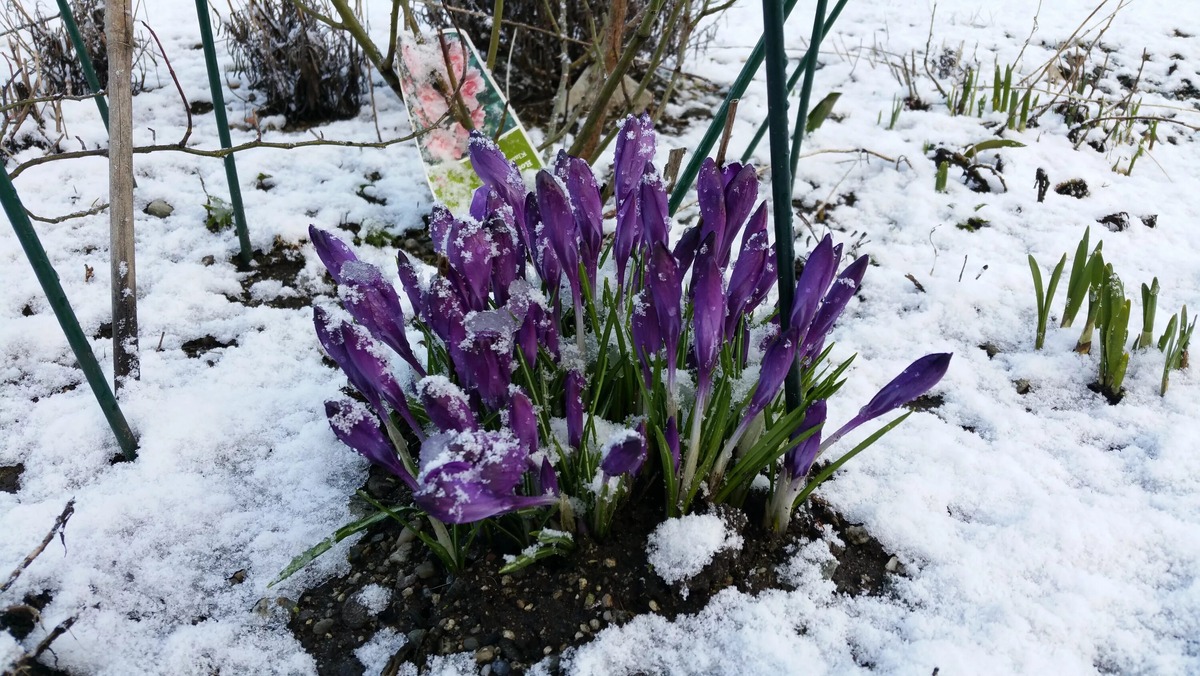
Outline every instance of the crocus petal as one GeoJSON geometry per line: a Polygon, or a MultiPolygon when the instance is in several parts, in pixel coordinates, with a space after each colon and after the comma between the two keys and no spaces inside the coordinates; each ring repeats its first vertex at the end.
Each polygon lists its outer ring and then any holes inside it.
{"type": "Polygon", "coordinates": [[[720,349],[725,313],[725,296],[722,277],[714,248],[715,236],[713,232],[702,243],[696,259],[692,282],[694,317],[693,338],[698,369],[698,381],[700,391],[706,391],[710,376],[720,349]]]}
{"type": "Polygon", "coordinates": [[[614,155],[614,174],[615,192],[618,211],[641,180],[645,164],[653,158],[655,151],[655,137],[652,120],[646,113],[638,116],[630,115],[623,121],[616,141],[614,155]]]}
{"type": "Polygon", "coordinates": [[[416,271],[409,257],[402,251],[397,251],[397,265],[398,275],[415,314],[420,317],[421,311],[421,288],[416,271]]]}
{"type": "Polygon", "coordinates": [[[617,268],[618,286],[622,291],[625,287],[625,273],[634,250],[639,248],[643,237],[642,228],[642,220],[639,214],[640,208],[640,197],[638,192],[634,190],[618,209],[616,229],[614,237],[613,252],[617,268]]]}
{"type": "Polygon", "coordinates": [[[678,263],[678,270],[681,277],[685,275],[691,267],[700,244],[700,238],[701,230],[699,226],[694,226],[684,231],[672,252],[678,263]]]}
{"type": "MultiPolygon", "coordinates": [[[[360,375],[364,384],[372,389],[395,410],[403,413],[412,425],[405,396],[390,370],[390,366],[385,358],[379,354],[380,348],[370,336],[352,326],[343,325],[342,334],[346,353],[360,375]]],[[[363,392],[370,398],[370,394],[363,392]]]]}
{"type": "Polygon", "coordinates": [[[669,417],[665,433],[665,437],[670,455],[673,462],[673,471],[677,473],[679,469],[680,457],[680,439],[677,418],[673,415],[669,417]]]}
{"type": "Polygon", "coordinates": [[[431,210],[428,225],[428,232],[435,252],[443,256],[447,255],[448,242],[455,223],[452,213],[443,205],[437,204],[431,210]]]}
{"type": "Polygon", "coordinates": [[[759,279],[751,296],[743,308],[743,315],[752,314],[762,302],[770,291],[775,288],[778,276],[775,245],[771,244],[766,253],[762,275],[759,279]]]}
{"type": "Polygon", "coordinates": [[[414,502],[433,517],[446,523],[465,524],[527,508],[551,505],[558,501],[558,496],[551,494],[540,496],[522,496],[496,493],[488,489],[483,483],[465,478],[460,474],[440,473],[414,493],[414,502]]]}
{"type": "Polygon", "coordinates": [[[570,446],[577,449],[581,447],[583,435],[584,404],[582,397],[584,382],[584,377],[580,372],[573,370],[568,372],[565,385],[566,395],[565,409],[568,435],[568,442],[570,446]]]}
{"type": "Polygon", "coordinates": [[[349,400],[326,401],[325,407],[330,426],[338,439],[373,463],[385,469],[402,480],[411,489],[416,490],[417,485],[413,477],[404,467],[391,444],[372,415],[362,407],[349,400]]]}
{"type": "Polygon", "coordinates": [[[447,256],[452,271],[465,282],[464,298],[472,309],[480,310],[485,309],[496,251],[496,244],[492,239],[490,230],[477,221],[456,221],[452,227],[447,244],[447,256]]]}
{"type": "Polygon", "coordinates": [[[940,381],[948,369],[952,353],[932,353],[916,360],[885,386],[859,412],[858,417],[862,417],[866,420],[872,419],[907,403],[925,393],[940,381]]]}
{"type": "Polygon", "coordinates": [[[525,393],[519,390],[513,393],[509,406],[509,425],[527,455],[531,455],[539,449],[538,421],[532,403],[525,393]]]}
{"type": "Polygon", "coordinates": [[[434,277],[422,293],[422,319],[446,345],[454,345],[466,337],[463,325],[466,309],[460,296],[446,277],[439,275],[434,277]]]}
{"type": "Polygon", "coordinates": [[[343,305],[352,316],[375,337],[394,350],[411,365],[418,374],[424,375],[424,369],[416,358],[408,341],[405,326],[405,322],[398,295],[390,282],[386,281],[378,267],[359,261],[348,261],[341,267],[342,287],[341,297],[343,305]]]}
{"type": "Polygon", "coordinates": [[[869,262],[869,257],[864,255],[853,262],[836,279],[819,308],[804,339],[799,351],[801,358],[813,356],[820,351],[818,345],[823,344],[825,338],[845,308],[860,286],[869,262]]]}
{"type": "Polygon", "coordinates": [[[797,331],[793,328],[787,332],[777,335],[767,347],[764,353],[757,386],[745,414],[747,421],[765,408],[776,396],[794,362],[797,345],[796,341],[797,331]]]}
{"type": "Polygon", "coordinates": [[[765,267],[769,241],[765,231],[759,231],[745,243],[732,270],[729,284],[727,302],[727,310],[724,327],[724,334],[727,340],[733,340],[735,333],[742,324],[746,305],[752,296],[765,267]]]}
{"type": "Polygon", "coordinates": [[[599,185],[587,162],[579,158],[566,156],[564,152],[563,174],[559,176],[566,184],[580,237],[580,258],[586,269],[590,283],[594,289],[599,255],[602,247],[603,231],[603,206],[599,185]]]}
{"type": "Polygon", "coordinates": [[[648,162],[643,173],[643,179],[640,185],[640,194],[639,201],[641,208],[641,217],[645,243],[649,246],[659,243],[666,245],[670,225],[667,196],[663,182],[653,164],[648,162]]]}
{"type": "Polygon", "coordinates": [[[647,454],[643,423],[641,432],[627,429],[612,436],[602,450],[602,458],[600,464],[601,471],[608,476],[618,476],[624,474],[635,476],[645,461],[647,454]]]}
{"type": "Polygon", "coordinates": [[[798,279],[792,305],[789,326],[794,326],[800,329],[802,335],[806,333],[818,307],[825,295],[836,271],[836,260],[833,256],[833,246],[831,237],[827,234],[810,254],[798,279]]]}
{"type": "Polygon", "coordinates": [[[652,384],[652,364],[653,358],[662,346],[662,336],[660,330],[660,322],[654,299],[647,289],[643,289],[634,297],[632,305],[632,335],[635,351],[642,369],[644,381],[648,389],[652,384]]]}
{"type": "MultiPolygon", "coordinates": [[[[697,196],[702,220],[700,236],[701,241],[706,241],[710,235],[714,237],[714,245],[718,254],[722,251],[727,222],[724,192],[721,174],[712,158],[706,158],[702,164],[697,180],[697,196]]],[[[720,264],[720,255],[716,257],[720,264]]]]}
{"type": "Polygon", "coordinates": [[[491,285],[494,299],[497,305],[505,305],[508,301],[509,286],[521,276],[523,256],[519,249],[515,228],[509,219],[511,214],[506,218],[506,212],[510,209],[506,204],[503,209],[495,213],[485,221],[484,226],[493,245],[493,263],[491,273],[491,285]]]}
{"type": "Polygon", "coordinates": [[[328,355],[341,369],[354,388],[367,398],[376,411],[386,413],[379,391],[374,385],[359,369],[354,360],[351,359],[346,343],[346,333],[353,333],[352,327],[344,322],[332,320],[324,309],[314,305],[314,325],[318,339],[328,355]]]}
{"type": "Polygon", "coordinates": [[[682,280],[675,258],[667,249],[663,241],[653,244],[648,271],[647,286],[652,296],[659,324],[661,338],[667,351],[670,373],[669,380],[673,382],[674,360],[682,329],[681,303],[682,299],[682,280]]]}
{"type": "MultiPolygon", "coordinates": [[[[800,482],[807,474],[819,451],[821,444],[821,437],[819,429],[787,452],[784,458],[784,466],[793,482],[800,482]]],[[[827,405],[825,400],[819,400],[812,403],[806,411],[804,419],[797,433],[802,433],[825,423],[827,412],[827,405]]]]}
{"type": "Polygon", "coordinates": [[[742,167],[726,185],[724,198],[726,223],[721,238],[721,257],[720,262],[723,269],[728,264],[734,239],[750,214],[758,197],[758,178],[754,166],[747,165],[742,167]]]}
{"type": "Polygon", "coordinates": [[[562,269],[552,241],[549,236],[549,230],[542,221],[535,192],[527,195],[526,206],[526,212],[532,238],[530,248],[535,269],[551,294],[556,297],[561,283],[562,269]]]}
{"type": "Polygon", "coordinates": [[[558,495],[560,491],[557,475],[553,467],[548,458],[542,457],[539,473],[539,481],[543,494],[554,495],[558,495]]]}
{"type": "Polygon", "coordinates": [[[416,390],[426,413],[435,427],[444,432],[461,432],[478,429],[478,423],[475,415],[471,408],[469,399],[464,391],[444,376],[432,375],[419,380],[416,390]]]}
{"type": "Polygon", "coordinates": [[[310,225],[309,230],[310,238],[322,262],[335,282],[341,284],[341,271],[343,264],[349,261],[358,261],[357,257],[343,241],[328,232],[310,225]]]}
{"type": "Polygon", "coordinates": [[[544,228],[571,286],[574,299],[578,303],[581,291],[579,274],[579,237],[578,228],[565,189],[560,181],[546,170],[540,170],[536,178],[537,203],[544,228]]]}

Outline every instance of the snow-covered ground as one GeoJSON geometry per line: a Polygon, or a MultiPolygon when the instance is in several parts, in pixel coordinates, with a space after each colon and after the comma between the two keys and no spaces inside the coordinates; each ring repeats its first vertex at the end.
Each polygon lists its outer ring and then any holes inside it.
{"type": "MultiPolygon", "coordinates": [[[[973,194],[952,175],[947,194],[936,193],[927,146],[957,149],[994,137],[1001,115],[951,117],[920,60],[927,44],[981,65],[988,83],[994,63],[1017,63],[1019,76],[1035,73],[1082,23],[1090,42],[1118,2],[1110,0],[1088,19],[1098,0],[916,3],[850,2],[823,50],[814,93],[843,92],[831,119],[807,140],[795,193],[808,206],[829,199],[828,221],[813,228],[873,256],[862,295],[835,331],[838,355],[859,354],[843,392],[830,403],[830,420],[845,420],[911,358],[933,351],[955,352],[936,411],[918,414],[854,461],[821,492],[850,521],[863,524],[906,568],[887,596],[847,598],[819,575],[829,555],[826,542],[801,545],[787,571],[799,589],[752,598],[726,590],[701,614],[671,623],[650,614],[611,630],[562,660],[570,673],[822,673],[971,674],[1200,673],[1200,453],[1196,453],[1200,391],[1195,369],[1173,372],[1167,395],[1157,395],[1163,356],[1155,349],[1131,355],[1124,400],[1114,407],[1089,390],[1098,359],[1071,351],[1080,329],[1049,329],[1044,351],[1034,351],[1034,296],[1026,254],[1049,268],[1090,228],[1134,300],[1131,334],[1141,329],[1139,284],[1159,278],[1158,334],[1183,303],[1200,311],[1200,162],[1197,103],[1170,94],[1200,82],[1200,5],[1134,1],[1119,10],[1088,63],[1108,62],[1100,88],[1120,97],[1119,76],[1141,76],[1141,114],[1176,118],[1192,128],[1161,122],[1158,142],[1129,176],[1112,171],[1134,148],[1074,149],[1061,115],[1046,113],[1037,128],[1003,134],[1027,145],[983,153],[1003,156],[1008,192],[973,194]],[[888,130],[893,101],[908,93],[886,64],[918,51],[915,86],[931,110],[905,110],[888,130]],[[1055,183],[1082,177],[1092,193],[1082,201],[1053,192],[1038,204],[1033,182],[1038,167],[1055,183]],[[1130,229],[1112,233],[1096,220],[1119,211],[1130,214],[1130,229]],[[974,215],[991,222],[976,233],[954,227],[974,215]]],[[[285,612],[263,598],[291,596],[344,568],[345,543],[276,589],[265,588],[290,559],[350,519],[346,498],[363,480],[366,462],[333,439],[322,407],[344,381],[322,363],[309,312],[230,302],[241,293],[232,232],[214,235],[203,227],[205,193],[226,194],[220,161],[166,152],[137,156],[137,251],[143,378],[122,391],[122,408],[142,441],[137,462],[109,464],[118,449],[11,229],[0,226],[0,464],[25,465],[18,493],[0,493],[0,573],[6,574],[38,544],[69,498],[77,501],[62,544],[56,539],[0,599],[0,607],[46,589],[54,595],[25,649],[73,614],[79,621],[52,645],[60,667],[78,674],[306,674],[316,667],[287,630],[285,612]],[[180,345],[205,335],[236,344],[192,359],[180,345]],[[155,198],[176,207],[165,220],[140,213],[155,198]]],[[[237,156],[253,246],[304,240],[308,224],[385,223],[396,232],[419,227],[431,203],[415,148],[255,150],[237,156]],[[373,172],[386,205],[371,204],[354,194],[373,172]],[[259,173],[275,177],[269,193],[252,187],[259,173]]],[[[36,227],[89,337],[109,318],[106,214],[36,227]]],[[[43,216],[63,215],[107,199],[105,163],[95,157],[32,167],[14,181],[28,209],[43,216]]],[[[142,4],[191,100],[209,99],[192,2],[164,0],[142,4]]],[[[687,68],[727,86],[761,33],[760,3],[746,0],[724,17],[714,40],[687,68]]],[[[186,116],[161,65],[135,103],[137,143],[179,139],[186,116]]],[[[375,87],[376,114],[321,127],[328,139],[372,141],[408,131],[403,105],[385,88],[375,87]]],[[[70,148],[102,146],[106,137],[92,104],[64,103],[70,148]]],[[[739,154],[767,112],[761,76],[741,102],[730,149],[739,154]]],[[[787,29],[791,54],[803,53],[811,3],[801,3],[787,29]]],[[[307,243],[300,285],[322,291],[321,266],[307,243]]],[[[216,147],[213,115],[197,116],[191,142],[216,147]]],[[[235,120],[253,110],[243,87],[225,92],[235,120]]],[[[389,633],[359,651],[364,660],[387,659],[389,633]]],[[[659,147],[696,146],[704,121],[659,147]]],[[[0,632],[0,665],[18,656],[22,647],[0,632]]],[[[367,1],[378,34],[389,3],[367,1]]],[[[108,369],[112,342],[93,338],[92,347],[108,369]]],[[[451,674],[473,660],[444,659],[440,671],[451,674]]],[[[363,248],[376,264],[389,266],[390,252],[363,248]]],[[[1062,310],[1065,279],[1051,314],[1054,328],[1062,310]]],[[[271,141],[312,138],[269,131],[271,141]]],[[[235,142],[253,140],[253,132],[235,131],[235,142]]]]}

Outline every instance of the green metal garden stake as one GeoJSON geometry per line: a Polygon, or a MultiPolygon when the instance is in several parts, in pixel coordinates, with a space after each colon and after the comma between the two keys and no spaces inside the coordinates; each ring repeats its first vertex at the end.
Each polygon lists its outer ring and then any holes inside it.
{"type": "MultiPolygon", "coordinates": [[[[674,214],[692,186],[702,164],[723,132],[725,121],[732,100],[742,98],[749,84],[753,79],[765,57],[764,41],[761,37],[713,118],[704,136],[695,149],[690,160],[679,176],[669,202],[669,213],[674,214]]],[[[848,0],[838,0],[823,28],[823,34],[828,34],[842,9],[848,0]]],[[[786,0],[782,9],[783,20],[788,16],[799,0],[786,0]]],[[[815,60],[815,50],[810,50],[801,63],[801,69],[807,63],[815,60]]]]}
{"type": "MultiPolygon", "coordinates": [[[[780,328],[781,333],[788,332],[795,289],[795,260],[791,202],[793,189],[789,161],[786,73],[787,56],[784,47],[783,31],[786,14],[781,0],[763,0],[764,39],[766,44],[766,65],[772,180],[773,215],[777,258],[780,328]]],[[[785,380],[786,411],[794,410],[800,403],[800,374],[797,364],[794,360],[785,380]]],[[[696,156],[703,155],[699,150],[696,156]]]]}
{"type": "MultiPolygon", "coordinates": [[[[232,147],[224,101],[221,78],[217,62],[207,0],[196,0],[196,4],[206,65],[220,141],[223,149],[227,150],[232,147]]],[[[240,247],[239,259],[243,265],[248,265],[253,260],[234,155],[230,153],[223,158],[240,247]]]]}
{"type": "Polygon", "coordinates": [[[58,278],[6,172],[0,169],[0,200],[27,257],[68,340],[70,346],[109,424],[126,459],[131,461],[136,459],[137,441],[122,412],[72,309],[58,278]]]}
{"type": "Polygon", "coordinates": [[[56,0],[63,22],[75,50],[86,79],[93,94],[100,115],[107,130],[109,123],[109,117],[107,105],[95,70],[67,0],[56,0]]]}

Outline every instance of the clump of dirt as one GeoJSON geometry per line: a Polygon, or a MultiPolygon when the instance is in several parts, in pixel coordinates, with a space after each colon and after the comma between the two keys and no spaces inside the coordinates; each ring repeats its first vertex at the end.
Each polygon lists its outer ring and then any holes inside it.
{"type": "Polygon", "coordinates": [[[0,466],[0,492],[15,494],[20,490],[20,478],[25,469],[24,463],[18,463],[14,465],[4,466],[0,466]]]}
{"type": "Polygon", "coordinates": [[[184,342],[181,346],[181,348],[189,358],[198,358],[202,355],[212,350],[220,348],[236,347],[238,344],[236,340],[231,340],[227,342],[223,342],[210,335],[184,342]]]}
{"type": "Polygon", "coordinates": [[[1080,199],[1087,197],[1090,193],[1087,183],[1082,179],[1071,179],[1060,183],[1055,186],[1055,193],[1080,199]]]}
{"type": "MultiPolygon", "coordinates": [[[[363,667],[352,653],[381,629],[388,628],[405,637],[384,673],[409,661],[422,668],[432,656],[472,651],[479,666],[489,665],[491,674],[519,674],[548,656],[552,664],[565,649],[586,643],[607,626],[624,624],[640,613],[656,613],[669,619],[699,611],[721,590],[732,587],[749,594],[788,586],[776,573],[792,542],[825,538],[824,528],[829,525],[844,544],[830,547],[838,562],[831,578],[839,592],[851,595],[885,593],[889,573],[902,572],[897,560],[860,526],[848,523],[818,497],[811,500],[807,511],[798,514],[783,537],[766,531],[758,525],[762,504],[749,506],[750,518],[724,518],[742,534],[745,546],[738,552],[718,554],[703,572],[687,581],[687,595],[657,577],[646,559],[647,536],[662,520],[661,501],[644,495],[619,513],[609,538],[599,541],[580,534],[573,554],[547,559],[514,573],[502,574],[504,548],[480,544],[473,559],[459,575],[447,574],[412,535],[395,522],[387,521],[370,530],[347,554],[353,570],[306,592],[300,599],[290,627],[305,649],[315,657],[320,674],[363,674],[363,667]],[[388,606],[376,615],[369,612],[357,595],[368,585],[378,585],[392,592],[388,606]]],[[[393,479],[373,469],[365,490],[383,500],[403,499],[405,492],[393,479]]]]}
{"type": "MultiPolygon", "coordinates": [[[[248,269],[239,276],[243,292],[239,297],[225,296],[232,302],[238,302],[250,307],[265,305],[272,308],[299,309],[311,306],[312,294],[301,289],[296,280],[306,264],[299,244],[289,243],[277,237],[270,251],[264,253],[256,249],[248,269]],[[267,282],[260,290],[255,290],[254,286],[267,282]],[[278,282],[280,286],[272,288],[271,281],[278,282]],[[268,292],[261,291],[265,287],[268,292]]],[[[241,267],[239,258],[235,255],[230,262],[241,267]]]]}

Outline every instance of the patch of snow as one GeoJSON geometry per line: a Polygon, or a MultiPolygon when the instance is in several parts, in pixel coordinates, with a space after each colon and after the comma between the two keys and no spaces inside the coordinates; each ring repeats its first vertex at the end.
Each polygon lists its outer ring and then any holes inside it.
{"type": "Polygon", "coordinates": [[[354,651],[355,656],[364,667],[364,674],[378,674],[382,673],[388,662],[395,653],[407,643],[407,636],[393,629],[385,627],[381,629],[365,643],[354,651]]]}
{"type": "Polygon", "coordinates": [[[356,596],[359,603],[373,615],[377,614],[386,609],[391,599],[391,592],[382,586],[377,584],[370,584],[361,589],[356,596]]]}
{"type": "Polygon", "coordinates": [[[647,558],[657,575],[667,582],[672,584],[692,577],[701,572],[718,552],[728,549],[740,549],[743,543],[742,536],[729,532],[721,518],[713,514],[697,515],[693,514],[666,520],[657,526],[647,539],[647,558]]]}

